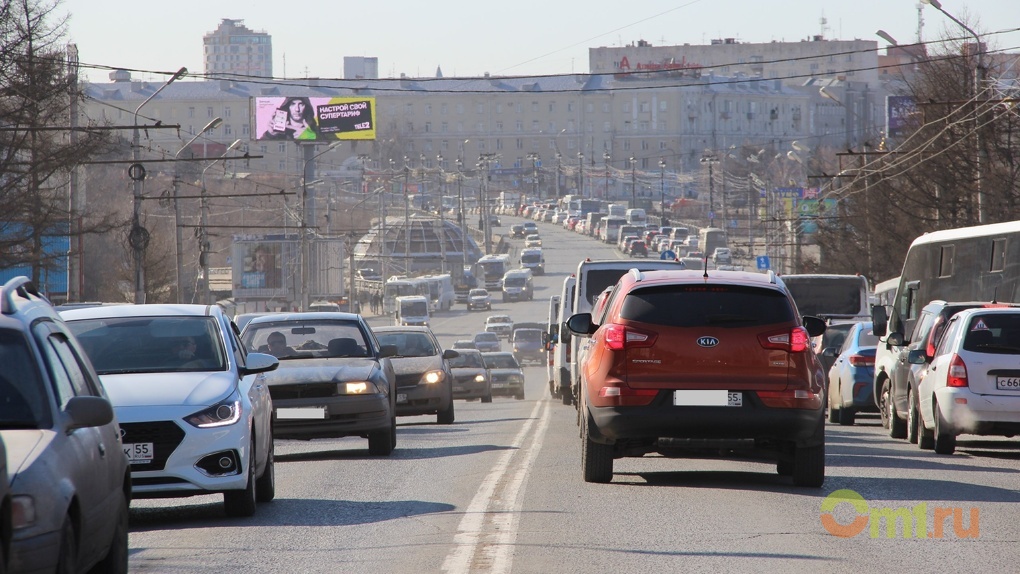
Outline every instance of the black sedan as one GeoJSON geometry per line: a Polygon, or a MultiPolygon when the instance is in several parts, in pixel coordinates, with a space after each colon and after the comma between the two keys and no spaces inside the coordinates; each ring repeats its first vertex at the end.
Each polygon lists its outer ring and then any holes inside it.
{"type": "Polygon", "coordinates": [[[266,374],[274,409],[274,434],[276,438],[308,439],[359,436],[367,439],[370,455],[389,455],[396,446],[396,415],[395,376],[390,357],[397,351],[379,343],[368,324],[359,315],[335,312],[266,315],[252,319],[242,332],[241,339],[249,350],[272,353],[280,360],[278,370],[266,374]]]}
{"type": "Polygon", "coordinates": [[[374,330],[381,344],[395,346],[396,352],[392,360],[394,370],[396,374],[396,412],[398,416],[410,416],[436,414],[438,424],[450,424],[454,423],[453,378],[448,361],[459,356],[458,351],[442,349],[436,337],[428,327],[403,326],[399,327],[381,327],[374,330]]]}

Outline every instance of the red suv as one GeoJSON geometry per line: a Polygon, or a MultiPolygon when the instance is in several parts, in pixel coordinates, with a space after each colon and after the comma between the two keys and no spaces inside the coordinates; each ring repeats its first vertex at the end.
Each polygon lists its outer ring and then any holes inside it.
{"type": "Polygon", "coordinates": [[[638,457],[655,452],[668,456],[728,452],[741,456],[750,452],[764,452],[777,461],[778,474],[792,476],[795,485],[819,487],[824,479],[824,372],[811,347],[811,338],[823,334],[826,323],[817,317],[798,317],[794,301],[785,286],[773,273],[675,270],[640,272],[634,268],[619,280],[595,325],[590,314],[574,314],[566,324],[573,333],[592,338],[581,367],[580,413],[583,477],[588,482],[611,482],[614,458],[638,457]]]}

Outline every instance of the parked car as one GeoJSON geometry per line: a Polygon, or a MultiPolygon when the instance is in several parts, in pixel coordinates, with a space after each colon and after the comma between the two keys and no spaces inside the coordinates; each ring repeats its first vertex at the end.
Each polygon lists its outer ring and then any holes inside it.
{"type": "Polygon", "coordinates": [[[438,424],[452,424],[456,418],[453,400],[453,378],[448,361],[460,355],[456,350],[443,350],[432,331],[426,327],[379,327],[375,332],[381,344],[395,346],[396,353],[391,360],[396,378],[396,416],[411,416],[436,414],[438,424]]]}
{"type": "Polygon", "coordinates": [[[467,310],[482,309],[491,310],[491,296],[487,290],[483,288],[478,288],[469,290],[467,301],[467,310]]]}
{"type": "Polygon", "coordinates": [[[494,333],[499,337],[509,339],[513,328],[513,319],[508,315],[492,315],[486,318],[484,326],[484,331],[494,333]]]}
{"type": "Polygon", "coordinates": [[[523,370],[512,354],[508,352],[483,352],[482,355],[484,363],[489,372],[493,396],[510,396],[520,400],[525,399],[524,383],[525,379],[523,370]]]}
{"type": "Polygon", "coordinates": [[[15,277],[3,285],[0,302],[0,481],[0,571],[17,572],[82,572],[91,570],[119,574],[128,572],[128,508],[131,497],[130,473],[112,406],[99,379],[81,346],[53,307],[26,277],[15,277]]]}
{"type": "Polygon", "coordinates": [[[823,357],[835,360],[828,371],[828,383],[826,396],[829,422],[838,423],[842,425],[853,425],[857,412],[877,412],[873,394],[873,386],[875,354],[879,339],[873,332],[872,322],[853,323],[841,346],[829,346],[822,351],[823,357]]]}
{"type": "Polygon", "coordinates": [[[83,346],[111,399],[122,433],[123,447],[130,463],[134,498],[160,498],[222,493],[228,516],[249,516],[255,513],[256,502],[268,502],[275,497],[272,402],[264,376],[280,364],[273,355],[247,352],[222,308],[215,305],[150,304],[103,307],[65,311],[62,315],[83,346]]]}
{"type": "Polygon", "coordinates": [[[1020,334],[1020,308],[974,308],[962,310],[950,319],[945,332],[931,356],[926,356],[927,350],[918,349],[909,352],[908,361],[913,364],[929,363],[920,378],[917,396],[919,443],[921,449],[932,448],[939,454],[951,454],[956,450],[957,436],[961,434],[1012,436],[1020,433],[1020,334]]]}
{"type": "Polygon", "coordinates": [[[473,341],[476,349],[483,352],[490,352],[501,351],[501,344],[497,334],[493,332],[483,332],[474,334],[473,341]]]}
{"type": "Polygon", "coordinates": [[[588,482],[611,482],[615,458],[639,456],[655,452],[665,455],[755,451],[775,458],[779,475],[792,475],[795,485],[817,487],[824,481],[825,456],[824,381],[821,367],[810,346],[810,337],[822,334],[826,323],[815,317],[799,317],[792,296],[775,274],[717,271],[711,274],[687,270],[631,271],[619,278],[601,324],[594,324],[590,312],[571,315],[566,324],[575,335],[591,338],[585,360],[579,363],[580,387],[578,395],[583,479],[588,482]]]}
{"type": "Polygon", "coordinates": [[[483,362],[481,352],[473,348],[458,350],[459,356],[449,360],[450,369],[453,376],[453,399],[459,399],[470,400],[479,399],[484,403],[492,402],[492,393],[489,380],[488,372],[483,362]]]}
{"type": "Polygon", "coordinates": [[[524,248],[538,247],[542,247],[542,238],[536,233],[528,235],[525,239],[524,248]]]}
{"type": "Polygon", "coordinates": [[[275,437],[305,440],[357,436],[368,439],[369,455],[389,455],[396,446],[395,375],[389,359],[396,352],[395,348],[382,346],[362,316],[346,313],[296,313],[265,316],[253,319],[240,334],[245,348],[277,355],[280,361],[279,369],[265,376],[273,406],[274,431],[275,437]]]}
{"type": "Polygon", "coordinates": [[[647,258],[648,256],[648,251],[645,242],[639,239],[636,239],[631,241],[629,246],[627,250],[628,255],[634,257],[641,256],[647,258]]]}

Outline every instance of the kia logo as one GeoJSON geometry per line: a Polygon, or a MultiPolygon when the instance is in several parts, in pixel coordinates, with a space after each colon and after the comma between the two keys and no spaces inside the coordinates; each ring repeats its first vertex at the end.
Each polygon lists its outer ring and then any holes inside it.
{"type": "Polygon", "coordinates": [[[714,347],[718,345],[719,341],[717,338],[709,336],[705,336],[697,338],[697,345],[708,348],[709,347],[714,347]]]}

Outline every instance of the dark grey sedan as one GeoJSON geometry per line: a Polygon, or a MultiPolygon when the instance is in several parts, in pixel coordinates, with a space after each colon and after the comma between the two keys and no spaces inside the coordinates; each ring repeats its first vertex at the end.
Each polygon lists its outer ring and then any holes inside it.
{"type": "Polygon", "coordinates": [[[374,330],[381,344],[396,346],[396,353],[392,359],[393,368],[396,374],[396,411],[398,416],[410,416],[436,414],[438,424],[450,424],[454,423],[453,378],[448,361],[459,356],[459,351],[442,349],[429,327],[381,327],[374,330]]]}

